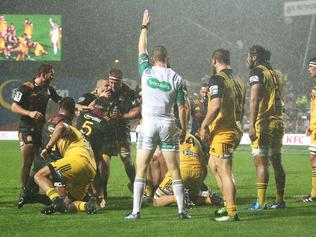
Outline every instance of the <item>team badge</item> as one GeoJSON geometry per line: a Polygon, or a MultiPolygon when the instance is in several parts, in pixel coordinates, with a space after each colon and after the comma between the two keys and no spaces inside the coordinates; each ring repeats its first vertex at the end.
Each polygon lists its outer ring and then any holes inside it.
{"type": "Polygon", "coordinates": [[[16,102],[20,102],[21,99],[23,94],[21,93],[23,92],[17,91],[16,92],[14,97],[14,101],[16,102]]]}
{"type": "Polygon", "coordinates": [[[214,85],[209,88],[210,92],[211,95],[215,95],[218,94],[218,85],[214,85]]]}
{"type": "Polygon", "coordinates": [[[251,76],[249,79],[250,83],[257,82],[259,82],[259,78],[256,74],[255,76],[251,76]]]}

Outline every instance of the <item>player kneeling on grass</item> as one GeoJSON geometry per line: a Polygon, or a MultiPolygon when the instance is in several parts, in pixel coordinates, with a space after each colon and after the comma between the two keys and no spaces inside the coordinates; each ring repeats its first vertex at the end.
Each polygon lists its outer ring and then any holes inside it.
{"type": "MultiPolygon", "coordinates": [[[[61,155],[62,159],[53,162],[39,170],[34,176],[35,181],[52,201],[52,204],[42,210],[42,214],[51,214],[57,211],[63,213],[74,211],[85,211],[90,214],[94,214],[96,210],[96,202],[95,198],[90,198],[89,202],[84,202],[82,201],[89,185],[94,179],[96,172],[96,165],[93,154],[92,148],[81,133],[81,132],[69,124],[63,121],[50,128],[54,131],[53,132],[49,141],[41,153],[41,157],[46,158],[52,149],[57,149],[61,155]],[[54,188],[54,182],[60,182],[64,184],[68,193],[66,198],[54,188]]],[[[60,103],[58,114],[66,116],[72,119],[74,117],[75,105],[75,101],[71,98],[68,97],[63,99],[60,103]]]]}
{"type": "MultiPolygon", "coordinates": [[[[180,171],[184,186],[185,192],[185,196],[184,201],[185,205],[189,208],[198,205],[217,205],[221,206],[223,204],[223,200],[218,198],[214,195],[210,194],[209,196],[205,197],[199,195],[201,186],[204,178],[203,172],[205,172],[205,168],[206,164],[205,155],[202,148],[201,144],[198,139],[188,132],[184,141],[180,146],[180,171]]],[[[172,184],[172,180],[169,171],[155,192],[153,203],[153,206],[159,207],[160,206],[165,206],[176,202],[176,199],[173,193],[172,184]]]]}

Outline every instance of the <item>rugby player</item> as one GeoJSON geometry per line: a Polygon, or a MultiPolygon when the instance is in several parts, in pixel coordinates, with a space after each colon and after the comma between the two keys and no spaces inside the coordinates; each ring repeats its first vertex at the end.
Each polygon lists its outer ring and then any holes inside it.
{"type": "MultiPolygon", "coordinates": [[[[310,136],[311,138],[311,144],[309,149],[310,153],[310,162],[312,170],[312,188],[310,194],[302,199],[303,202],[316,202],[316,87],[314,84],[314,88],[312,90],[311,95],[310,124],[306,131],[306,135],[310,136]]],[[[308,70],[312,79],[316,79],[316,56],[309,61],[309,65],[308,70]]]]}
{"type": "Polygon", "coordinates": [[[173,190],[177,200],[179,219],[187,219],[191,217],[184,211],[184,203],[183,184],[177,159],[177,155],[179,151],[179,138],[182,143],[185,138],[187,129],[186,112],[184,101],[183,81],[181,77],[170,68],[167,68],[168,60],[168,56],[166,48],[162,46],[155,46],[152,52],[152,58],[153,65],[151,64],[147,50],[147,33],[150,21],[149,11],[145,9],[142,24],[138,47],[139,51],[139,72],[141,76],[142,98],[142,123],[137,127],[138,134],[136,162],[137,171],[134,183],[133,210],[124,219],[140,219],[140,212],[142,197],[146,182],[145,180],[147,168],[158,144],[160,147],[167,164],[169,172],[171,173],[173,190]],[[174,103],[178,103],[179,116],[181,127],[180,136],[176,127],[173,109],[174,103]]]}
{"type": "Polygon", "coordinates": [[[108,157],[106,149],[107,144],[109,143],[111,139],[109,133],[111,129],[111,124],[109,114],[112,101],[105,97],[100,97],[96,99],[94,110],[89,111],[85,110],[81,112],[79,117],[77,121],[76,127],[83,133],[91,145],[93,150],[98,170],[93,187],[98,196],[99,200],[99,204],[101,208],[104,208],[106,204],[107,193],[106,190],[107,183],[109,176],[109,172],[108,157]]]}
{"type": "Polygon", "coordinates": [[[109,156],[114,156],[119,155],[124,165],[125,171],[128,177],[129,181],[128,187],[132,191],[131,185],[134,181],[135,177],[135,168],[132,162],[130,151],[130,144],[131,140],[130,135],[130,128],[129,121],[140,117],[141,108],[140,105],[139,97],[134,90],[133,90],[127,85],[122,81],[123,77],[122,71],[118,69],[112,69],[109,74],[108,80],[111,90],[111,97],[113,105],[111,111],[110,116],[112,123],[109,136],[111,136],[111,144],[107,144],[110,148],[109,156]]]}
{"type": "Polygon", "coordinates": [[[284,200],[285,174],[281,161],[281,155],[282,139],[284,134],[283,107],[282,95],[283,83],[282,75],[272,68],[270,62],[271,52],[259,45],[254,45],[249,50],[247,60],[250,70],[249,82],[250,88],[249,127],[249,133],[256,170],[257,194],[257,201],[253,204],[249,206],[248,210],[260,210],[268,208],[286,208],[284,200]],[[266,205],[266,192],[269,180],[269,160],[271,161],[275,174],[275,178],[277,190],[276,200],[270,205],[266,205]]]}
{"type": "Polygon", "coordinates": [[[226,211],[220,215],[215,217],[215,221],[238,221],[239,219],[237,212],[236,199],[236,189],[232,173],[232,164],[233,152],[237,145],[236,142],[236,116],[235,112],[236,96],[230,63],[230,52],[224,49],[218,49],[213,52],[211,60],[211,64],[214,74],[210,79],[209,84],[210,99],[208,104],[208,108],[206,116],[201,126],[200,132],[200,136],[203,142],[210,136],[210,158],[215,166],[221,181],[223,195],[226,202],[226,211]]]}
{"type": "Polygon", "coordinates": [[[61,98],[50,84],[54,77],[54,68],[48,64],[43,64],[38,68],[36,77],[31,81],[29,81],[20,86],[15,93],[11,108],[12,112],[21,115],[18,131],[21,151],[23,160],[21,172],[21,190],[19,199],[17,204],[18,208],[21,208],[27,200],[30,193],[30,187],[27,187],[27,183],[30,175],[30,171],[35,155],[38,151],[41,144],[41,131],[45,121],[46,109],[49,98],[50,99],[57,103],[61,100],[61,98]]]}
{"type": "Polygon", "coordinates": [[[208,85],[207,83],[203,83],[200,88],[200,92],[199,90],[200,95],[199,98],[196,99],[191,102],[191,109],[192,123],[191,134],[196,134],[200,128],[203,121],[205,117],[207,112],[208,98],[208,85]]]}
{"type": "Polygon", "coordinates": [[[52,133],[49,141],[41,152],[41,156],[45,159],[52,150],[58,150],[62,158],[49,164],[38,171],[34,177],[35,181],[52,201],[52,204],[41,211],[44,214],[52,214],[57,211],[63,213],[74,211],[85,211],[89,214],[94,214],[96,210],[96,200],[92,198],[89,202],[84,202],[82,201],[85,196],[89,185],[94,179],[96,172],[96,165],[92,149],[90,145],[79,131],[66,122],[62,117],[66,117],[71,121],[75,114],[75,101],[69,97],[65,97],[60,103],[58,114],[48,128],[52,133]],[[54,182],[60,182],[66,186],[67,193],[66,197],[62,196],[54,186],[54,182]]]}
{"type": "MultiPolygon", "coordinates": [[[[206,155],[203,150],[202,146],[199,140],[188,132],[184,141],[180,146],[180,154],[179,158],[180,166],[180,171],[186,193],[185,194],[185,199],[184,199],[186,207],[190,207],[195,204],[200,205],[220,205],[222,201],[218,199],[214,199],[214,193],[206,197],[199,196],[200,191],[200,187],[205,177],[204,173],[207,165],[206,160],[206,155]]],[[[176,202],[176,199],[173,193],[172,185],[172,181],[170,173],[168,172],[159,186],[156,190],[153,201],[153,206],[165,206],[176,202]]]]}

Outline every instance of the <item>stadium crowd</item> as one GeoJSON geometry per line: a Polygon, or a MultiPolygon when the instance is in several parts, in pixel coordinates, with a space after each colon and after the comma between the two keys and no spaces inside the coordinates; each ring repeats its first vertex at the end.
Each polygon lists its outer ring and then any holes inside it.
{"type": "MultiPolygon", "coordinates": [[[[232,171],[233,153],[238,146],[243,134],[243,122],[245,106],[246,86],[241,80],[235,80],[228,50],[222,48],[214,50],[211,56],[211,69],[213,73],[208,82],[201,85],[198,98],[191,100],[182,77],[170,67],[167,49],[162,46],[155,46],[149,57],[147,45],[150,17],[149,12],[144,10],[138,48],[139,53],[138,66],[141,81],[135,90],[124,84],[122,71],[114,68],[97,81],[96,87],[92,92],[84,93],[76,102],[70,97],[61,98],[50,84],[54,78],[54,67],[48,64],[43,64],[39,67],[34,79],[21,85],[15,93],[11,110],[20,115],[19,137],[23,164],[21,172],[21,190],[17,206],[21,209],[26,203],[40,202],[46,205],[40,212],[47,214],[81,211],[93,214],[100,208],[106,208],[108,199],[107,184],[110,173],[111,156],[120,156],[130,182],[126,185],[133,194],[133,210],[124,217],[128,220],[140,219],[142,201],[148,201],[157,207],[177,203],[179,220],[191,218],[185,209],[197,205],[215,205],[219,207],[215,214],[215,221],[223,222],[238,221],[235,180],[232,171]],[[129,122],[137,119],[137,151],[135,166],[131,155],[129,122]],[[222,197],[204,184],[207,174],[208,167],[215,178],[222,197]],[[59,109],[55,115],[46,120],[46,109],[49,98],[58,103],[59,109]],[[191,132],[187,124],[192,119],[191,132]]],[[[284,77],[281,72],[273,68],[270,62],[271,52],[260,45],[253,45],[248,49],[246,61],[249,66],[248,88],[250,92],[249,101],[248,129],[256,173],[256,200],[247,210],[257,210],[287,208],[284,200],[286,177],[281,158],[282,138],[285,130],[283,92],[284,86],[284,77]],[[276,185],[276,195],[273,203],[267,203],[266,192],[269,181],[269,166],[270,162],[274,170],[276,185]]],[[[312,189],[310,194],[302,199],[303,202],[316,202],[316,155],[315,88],[312,89],[310,126],[306,133],[311,134],[310,158],[312,169],[312,189]]],[[[316,78],[316,57],[309,61],[309,71],[312,78],[316,78]]]]}

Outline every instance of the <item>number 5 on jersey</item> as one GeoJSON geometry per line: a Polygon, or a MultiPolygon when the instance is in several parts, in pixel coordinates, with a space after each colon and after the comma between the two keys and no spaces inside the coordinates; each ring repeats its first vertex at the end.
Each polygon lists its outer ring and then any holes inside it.
{"type": "Polygon", "coordinates": [[[93,124],[93,122],[87,121],[86,120],[82,126],[82,129],[80,129],[81,133],[83,133],[85,135],[89,136],[92,132],[92,127],[91,127],[93,124]]]}

